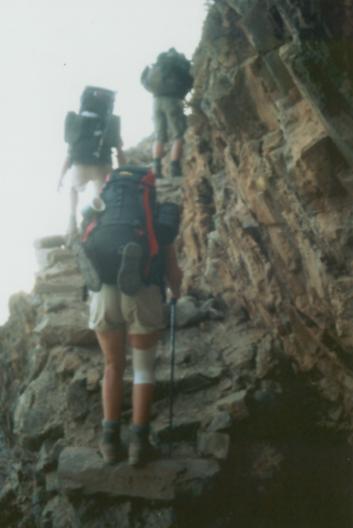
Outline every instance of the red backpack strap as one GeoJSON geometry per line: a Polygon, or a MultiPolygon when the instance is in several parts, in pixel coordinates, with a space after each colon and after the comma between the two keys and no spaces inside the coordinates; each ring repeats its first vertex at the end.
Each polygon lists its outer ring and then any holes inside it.
{"type": "Polygon", "coordinates": [[[86,242],[89,236],[97,225],[97,220],[96,218],[93,220],[87,225],[82,235],[81,240],[82,242],[86,242]]]}

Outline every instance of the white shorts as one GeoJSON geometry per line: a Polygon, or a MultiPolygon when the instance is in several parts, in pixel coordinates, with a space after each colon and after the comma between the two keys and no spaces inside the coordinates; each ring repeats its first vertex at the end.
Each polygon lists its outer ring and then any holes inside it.
{"type": "Polygon", "coordinates": [[[71,188],[75,189],[77,192],[81,192],[85,190],[89,182],[93,183],[96,194],[100,192],[106,178],[110,173],[112,171],[112,167],[109,165],[88,165],[74,164],[70,172],[70,180],[71,188]]]}

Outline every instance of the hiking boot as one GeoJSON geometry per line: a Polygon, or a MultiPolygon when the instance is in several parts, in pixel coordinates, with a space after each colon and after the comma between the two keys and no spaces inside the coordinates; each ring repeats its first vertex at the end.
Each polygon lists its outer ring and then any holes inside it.
{"type": "Polygon", "coordinates": [[[182,175],[181,164],[179,160],[172,160],[170,164],[170,171],[171,177],[181,177],[182,175]]]}
{"type": "Polygon", "coordinates": [[[88,257],[78,237],[71,242],[70,246],[76,258],[78,266],[83,277],[85,284],[90,291],[97,292],[101,289],[102,283],[97,271],[90,259],[88,257]]]}
{"type": "Polygon", "coordinates": [[[152,165],[153,171],[155,175],[156,179],[161,179],[163,178],[162,173],[162,160],[159,158],[155,158],[154,160],[153,158],[152,165]]]}
{"type": "Polygon", "coordinates": [[[149,462],[157,459],[159,455],[158,449],[151,444],[149,440],[149,430],[144,429],[140,430],[133,426],[132,426],[130,430],[129,446],[128,451],[128,461],[129,465],[137,467],[138,466],[142,466],[149,462]]]}
{"type": "Polygon", "coordinates": [[[120,268],[118,273],[117,282],[119,288],[122,293],[129,296],[135,295],[142,286],[141,268],[142,248],[138,243],[130,242],[123,248],[122,257],[120,268]]]}
{"type": "Polygon", "coordinates": [[[103,458],[104,462],[111,465],[117,463],[121,461],[125,458],[126,452],[124,447],[120,438],[120,430],[103,430],[102,436],[99,443],[99,450],[103,458]]]}

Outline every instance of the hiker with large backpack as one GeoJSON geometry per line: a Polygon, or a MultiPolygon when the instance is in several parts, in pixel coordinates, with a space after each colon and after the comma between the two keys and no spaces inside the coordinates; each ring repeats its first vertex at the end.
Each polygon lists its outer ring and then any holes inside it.
{"type": "Polygon", "coordinates": [[[145,68],[141,76],[141,81],[144,87],[154,95],[153,113],[155,132],[155,140],[152,152],[154,170],[157,178],[162,178],[162,159],[164,155],[165,145],[168,139],[172,141],[170,171],[172,177],[182,176],[181,163],[183,144],[183,138],[186,128],[186,118],[184,113],[183,100],[192,87],[193,79],[190,71],[191,63],[184,55],[172,48],[165,52],[161,53],[154,64],[145,68]]]}
{"type": "Polygon", "coordinates": [[[156,197],[155,176],[152,170],[144,167],[125,166],[113,171],[103,188],[100,197],[104,206],[102,212],[88,211],[84,220],[82,240],[83,248],[101,278],[101,289],[91,294],[89,327],[95,331],[104,357],[104,374],[102,388],[103,415],[102,432],[99,448],[104,460],[111,465],[125,458],[125,450],[120,436],[123,395],[123,379],[127,347],[131,347],[133,374],[132,407],[132,423],[130,427],[128,457],[129,464],[136,466],[144,464],[156,456],[156,452],[149,440],[150,416],[154,387],[154,366],[157,342],[165,325],[163,295],[166,286],[170,288],[171,296],[175,301],[179,297],[182,274],[177,262],[175,249],[173,243],[178,231],[179,217],[178,207],[172,203],[159,204],[156,197]]]}
{"type": "Polygon", "coordinates": [[[71,111],[66,115],[64,129],[64,138],[68,146],[68,153],[61,172],[58,188],[62,186],[66,174],[70,169],[70,215],[67,233],[71,241],[77,232],[77,222],[76,217],[79,193],[84,190],[89,182],[93,183],[95,196],[98,196],[107,175],[112,171],[114,150],[119,165],[126,163],[120,131],[120,117],[113,114],[115,98],[115,92],[107,89],[93,86],[86,86],[81,96],[79,113],[71,111]]]}

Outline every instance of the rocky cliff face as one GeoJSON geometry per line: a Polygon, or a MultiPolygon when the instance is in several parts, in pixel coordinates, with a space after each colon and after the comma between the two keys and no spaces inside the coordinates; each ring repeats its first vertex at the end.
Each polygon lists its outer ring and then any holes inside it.
{"type": "Polygon", "coordinates": [[[187,288],[219,294],[226,302],[230,312],[234,303],[242,303],[252,318],[272,331],[280,341],[284,351],[313,382],[324,398],[329,399],[340,417],[340,425],[350,432],[352,421],[351,389],[352,343],[352,198],[353,110],[352,65],[349,58],[352,52],[351,28],[347,22],[352,20],[352,2],[333,3],[322,1],[250,1],[231,0],[214,2],[205,25],[202,43],[195,55],[196,86],[192,102],[193,109],[192,124],[188,136],[187,177],[184,187],[184,219],[183,240],[187,265],[187,288]]]}
{"type": "MultiPolygon", "coordinates": [[[[154,433],[163,453],[162,460],[132,475],[124,465],[110,470],[103,466],[95,451],[100,424],[100,399],[101,357],[93,336],[86,328],[87,307],[81,298],[82,283],[73,259],[60,238],[40,242],[38,249],[42,264],[33,295],[12,298],[10,322],[1,330],[0,369],[1,428],[5,438],[0,437],[0,526],[96,527],[100,526],[153,527],[327,528],[352,526],[352,416],[353,363],[352,296],[353,215],[351,211],[353,172],[352,0],[333,3],[327,0],[218,0],[211,2],[201,41],[194,57],[195,88],[192,97],[184,163],[185,175],[181,187],[162,181],[159,192],[182,201],[183,221],[178,246],[185,273],[184,294],[179,308],[173,457],[168,457],[168,425],[169,347],[167,334],[159,349],[157,395],[154,411],[154,433]]],[[[127,383],[124,420],[127,426],[130,416],[129,387],[127,383]]]]}

